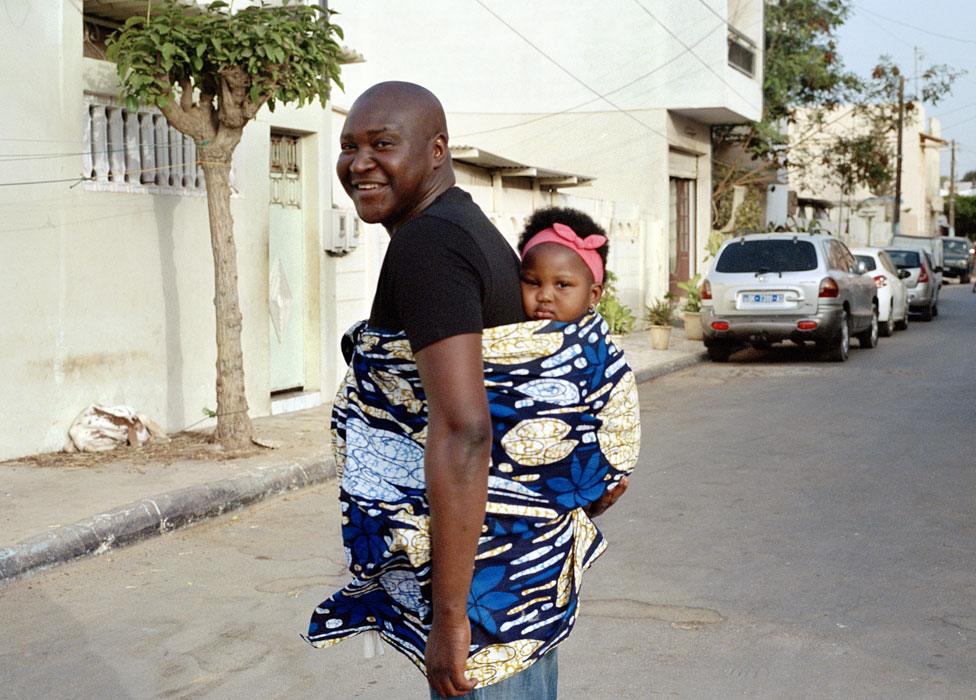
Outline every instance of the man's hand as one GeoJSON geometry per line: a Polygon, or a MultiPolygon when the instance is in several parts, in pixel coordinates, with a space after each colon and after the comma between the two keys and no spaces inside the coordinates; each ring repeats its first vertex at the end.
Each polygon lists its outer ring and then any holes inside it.
{"type": "Polygon", "coordinates": [[[599,498],[584,509],[584,512],[591,518],[599,516],[616,503],[628,488],[629,482],[628,477],[622,477],[616,486],[605,491],[599,498]]]}
{"type": "Polygon", "coordinates": [[[469,620],[465,617],[457,622],[442,622],[438,620],[434,622],[427,643],[425,657],[429,685],[443,697],[455,697],[462,696],[474,689],[476,682],[465,677],[464,672],[471,639],[469,620]]]}

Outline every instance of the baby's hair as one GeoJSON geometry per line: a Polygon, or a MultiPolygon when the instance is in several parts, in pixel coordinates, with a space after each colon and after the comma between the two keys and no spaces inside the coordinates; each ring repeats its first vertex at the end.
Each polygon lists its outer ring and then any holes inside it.
{"type": "MultiPolygon", "coordinates": [[[[583,212],[572,208],[549,207],[535,211],[528,220],[518,241],[518,250],[520,255],[525,245],[534,235],[556,223],[560,223],[570,227],[581,238],[586,238],[592,235],[600,235],[608,238],[606,232],[593,219],[583,212]]],[[[605,269],[609,248],[608,242],[596,249],[602,261],[605,269]]]]}

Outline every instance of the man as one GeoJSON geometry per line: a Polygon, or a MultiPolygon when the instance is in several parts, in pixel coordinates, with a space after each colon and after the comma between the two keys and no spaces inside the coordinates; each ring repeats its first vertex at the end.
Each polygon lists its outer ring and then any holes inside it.
{"type": "Polygon", "coordinates": [[[471,636],[466,609],[476,547],[485,511],[491,430],[482,372],[481,329],[523,320],[516,255],[466,194],[456,188],[449,150],[445,115],[437,98],[422,86],[392,81],[371,87],[353,104],[341,136],[337,173],[363,221],[383,224],[392,238],[382,269],[369,325],[407,332],[428,401],[429,431],[424,463],[429,502],[433,562],[433,624],[424,654],[430,686],[443,696],[454,697],[473,689],[474,683],[463,676],[471,636]],[[458,210],[459,224],[423,216],[434,203],[458,210]],[[459,230],[460,222],[476,228],[473,233],[459,230]]]}
{"type": "MultiPolygon", "coordinates": [[[[390,591],[365,581],[373,560],[394,554],[373,551],[367,543],[357,550],[356,528],[371,529],[369,510],[344,509],[344,540],[353,541],[351,570],[363,572],[352,602],[338,615],[335,596],[318,608],[310,626],[310,641],[320,646],[378,624],[374,618],[357,616],[356,601],[372,596],[374,608],[386,594],[418,614],[405,622],[403,633],[388,629],[402,651],[425,668],[434,697],[459,697],[471,692],[477,682],[464,676],[472,639],[468,608],[477,549],[485,519],[492,437],[492,427],[483,375],[482,330],[524,321],[519,280],[519,262],[513,250],[466,193],[455,187],[444,112],[435,95],[411,83],[389,82],[371,87],[352,105],[341,135],[337,174],[363,221],[382,224],[391,236],[374,299],[369,327],[406,334],[428,407],[422,483],[408,476],[395,486],[422,486],[429,506],[430,600],[405,577],[399,580],[404,588],[390,591]],[[430,632],[412,636],[430,602],[430,632]]],[[[555,698],[555,651],[520,672],[475,691],[477,698],[555,698]]],[[[391,449],[378,451],[383,462],[396,462],[395,448],[410,450],[391,436],[391,449]]],[[[363,484],[363,493],[372,496],[374,488],[390,494],[389,484],[363,484]]],[[[593,506],[603,510],[624,491],[620,489],[593,506]]],[[[388,545],[401,556],[408,546],[388,545]]],[[[386,509],[383,497],[369,501],[386,509]]],[[[427,529],[421,526],[418,538],[425,541],[427,529]]],[[[412,509],[402,519],[412,520],[412,509]]]]}

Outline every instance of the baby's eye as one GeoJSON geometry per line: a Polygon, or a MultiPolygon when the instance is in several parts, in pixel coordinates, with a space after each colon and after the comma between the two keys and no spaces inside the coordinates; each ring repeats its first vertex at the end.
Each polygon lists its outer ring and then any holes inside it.
{"type": "Polygon", "coordinates": [[[556,283],[556,284],[558,288],[563,289],[571,287],[572,285],[571,283],[563,281],[560,281],[556,283]]]}

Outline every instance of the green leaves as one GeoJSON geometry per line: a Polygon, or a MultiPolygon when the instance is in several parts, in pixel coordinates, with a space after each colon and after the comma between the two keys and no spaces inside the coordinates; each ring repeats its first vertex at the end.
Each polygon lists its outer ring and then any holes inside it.
{"type": "Polygon", "coordinates": [[[248,100],[258,104],[264,100],[305,104],[317,98],[325,105],[333,83],[341,86],[339,61],[341,29],[330,22],[333,12],[318,7],[294,4],[248,7],[232,14],[229,3],[219,0],[209,3],[203,12],[190,13],[174,0],[154,5],[149,20],[144,16],[131,17],[108,41],[108,57],[117,63],[125,99],[150,104],[160,104],[173,97],[173,91],[182,81],[189,80],[193,86],[212,93],[220,84],[222,72],[235,65],[245,70],[249,82],[245,87],[248,100]]]}

